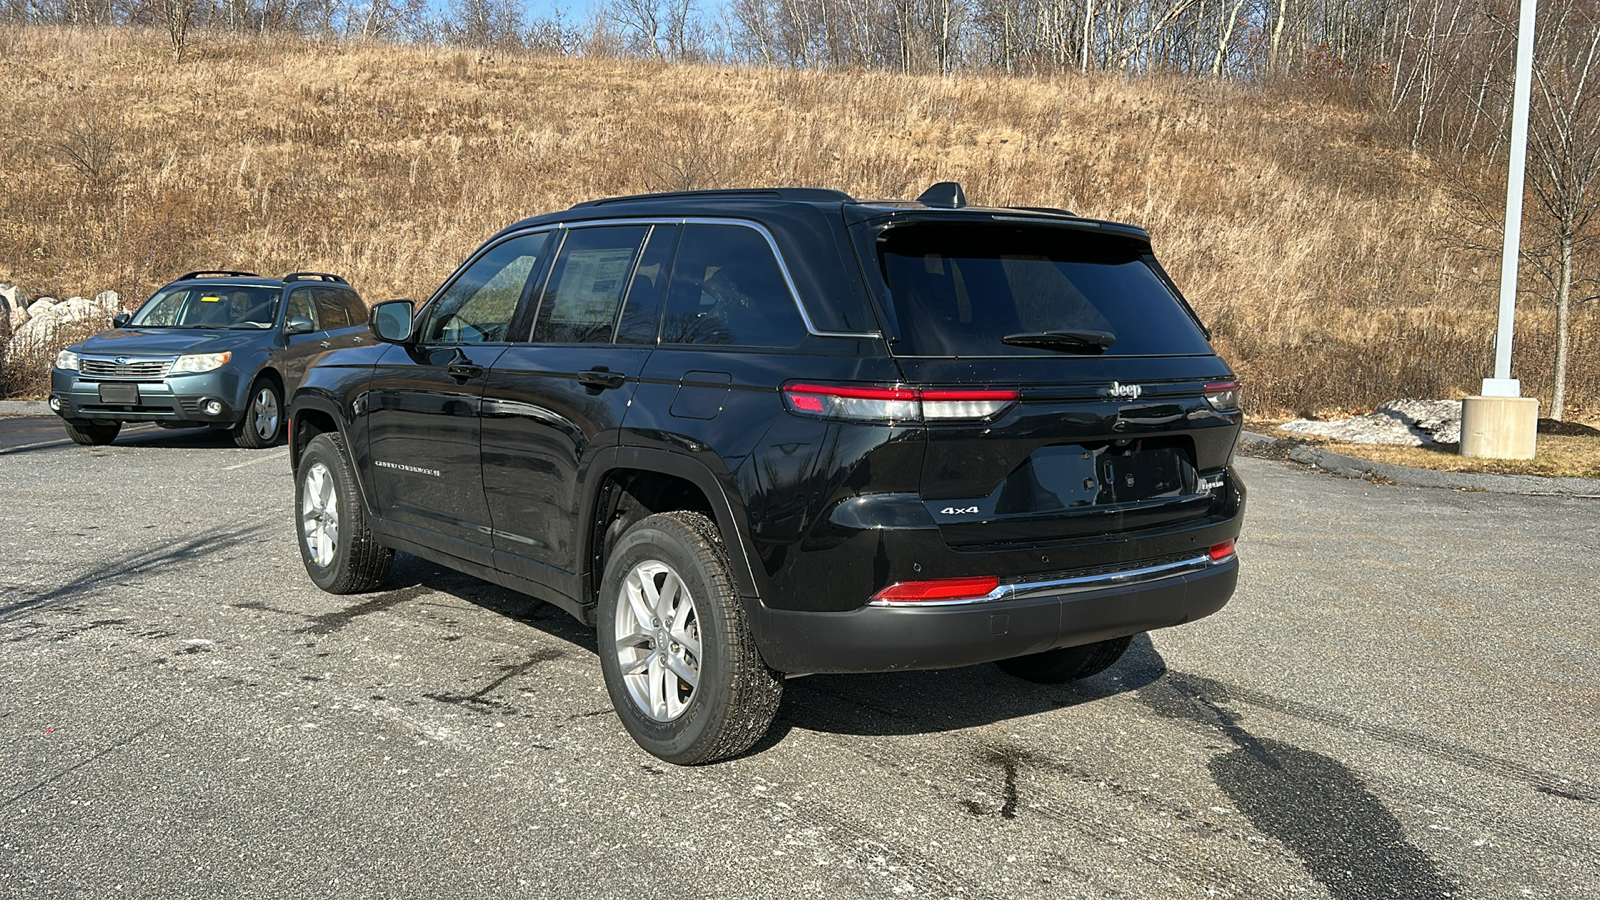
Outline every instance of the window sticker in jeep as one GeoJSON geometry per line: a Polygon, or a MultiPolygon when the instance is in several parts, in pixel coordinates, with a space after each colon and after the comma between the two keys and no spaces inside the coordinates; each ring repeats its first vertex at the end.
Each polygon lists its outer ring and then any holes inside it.
{"type": "Polygon", "coordinates": [[[634,253],[634,247],[621,247],[573,251],[567,255],[550,318],[553,323],[564,325],[589,325],[610,322],[619,301],[634,253]]]}

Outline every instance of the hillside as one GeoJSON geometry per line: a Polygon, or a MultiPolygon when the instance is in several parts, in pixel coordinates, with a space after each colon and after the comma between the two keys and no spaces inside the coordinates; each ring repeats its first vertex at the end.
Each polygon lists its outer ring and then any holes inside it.
{"type": "MultiPolygon", "coordinates": [[[[1425,158],[1397,149],[1373,115],[1330,101],[1260,94],[1227,84],[1161,79],[932,77],[746,69],[532,55],[484,56],[452,49],[203,37],[194,56],[176,63],[160,35],[124,29],[64,30],[33,27],[0,32],[0,283],[19,283],[33,296],[118,290],[134,301],[184,269],[222,267],[274,273],[307,268],[344,272],[369,300],[426,295],[485,236],[514,219],[600,196],[691,187],[791,184],[836,187],[861,197],[911,197],[936,180],[960,180],[973,203],[1065,206],[1083,214],[1140,223],[1248,383],[1251,408],[1266,413],[1368,406],[1399,396],[1451,396],[1474,390],[1490,369],[1497,258],[1460,248],[1499,239],[1462,231],[1458,196],[1425,158]]],[[[1578,411],[1600,407],[1600,329],[1592,310],[1578,314],[1569,403],[1578,411]]],[[[1530,302],[1519,320],[1518,373],[1531,391],[1547,390],[1553,314],[1530,302]]]]}

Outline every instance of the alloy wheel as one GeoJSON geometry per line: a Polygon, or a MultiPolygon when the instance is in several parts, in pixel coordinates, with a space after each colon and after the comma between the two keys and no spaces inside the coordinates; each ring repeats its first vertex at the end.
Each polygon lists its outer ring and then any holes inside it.
{"type": "Polygon", "coordinates": [[[691,701],[699,684],[702,662],[699,621],[694,601],[682,578],[666,563],[648,559],[634,567],[624,580],[614,619],[614,647],[623,681],[634,704],[654,721],[667,722],[680,717],[691,701]]]}
{"type": "Polygon", "coordinates": [[[280,416],[280,407],[275,393],[270,387],[262,387],[255,396],[251,409],[252,424],[256,434],[264,441],[274,438],[278,432],[280,416]]]}
{"type": "Polygon", "coordinates": [[[305,543],[314,564],[322,569],[332,565],[336,552],[339,523],[338,497],[332,474],[326,465],[318,460],[307,469],[302,487],[301,520],[305,543]]]}

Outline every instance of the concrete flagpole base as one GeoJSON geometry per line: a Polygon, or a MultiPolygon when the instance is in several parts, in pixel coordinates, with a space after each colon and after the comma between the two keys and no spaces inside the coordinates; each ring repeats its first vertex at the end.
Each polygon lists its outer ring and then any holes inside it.
{"type": "Polygon", "coordinates": [[[1539,403],[1538,399],[1510,396],[1470,396],[1463,399],[1462,409],[1460,455],[1470,457],[1504,459],[1534,459],[1536,450],[1539,403]]]}

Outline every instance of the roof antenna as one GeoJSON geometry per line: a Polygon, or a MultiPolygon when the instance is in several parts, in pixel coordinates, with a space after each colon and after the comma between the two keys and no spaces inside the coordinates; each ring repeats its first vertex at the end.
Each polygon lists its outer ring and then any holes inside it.
{"type": "Polygon", "coordinates": [[[953,182],[941,182],[933,185],[925,191],[917,198],[917,202],[930,206],[937,206],[953,208],[961,208],[967,205],[964,193],[959,183],[953,182]]]}

